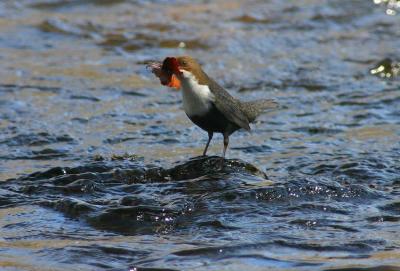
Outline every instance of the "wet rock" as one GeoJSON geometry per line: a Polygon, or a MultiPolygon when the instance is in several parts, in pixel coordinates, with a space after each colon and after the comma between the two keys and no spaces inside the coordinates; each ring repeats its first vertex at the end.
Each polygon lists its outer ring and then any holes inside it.
{"type": "Polygon", "coordinates": [[[148,182],[159,182],[178,181],[198,178],[204,176],[211,176],[217,174],[227,174],[227,175],[236,173],[253,175],[264,178],[267,178],[266,174],[249,163],[244,162],[240,160],[230,159],[222,160],[222,157],[213,156],[209,157],[197,157],[193,158],[188,161],[168,169],[157,167],[153,167],[149,166],[144,169],[137,168],[133,169],[126,169],[114,172],[116,177],[122,179],[127,183],[148,182]]]}
{"type": "Polygon", "coordinates": [[[148,29],[160,32],[165,32],[170,31],[176,28],[171,24],[153,23],[149,23],[142,26],[148,29]]]}
{"type": "Polygon", "coordinates": [[[393,16],[398,14],[400,11],[400,0],[374,0],[373,2],[377,5],[381,5],[381,6],[385,7],[385,11],[387,15],[393,16]]]}
{"type": "Polygon", "coordinates": [[[56,18],[52,18],[54,19],[49,19],[42,22],[38,27],[41,30],[45,32],[57,33],[67,35],[79,36],[84,37],[89,37],[91,31],[96,30],[96,27],[89,23],[86,24],[88,25],[75,25],[65,20],[56,18]]]}
{"type": "Polygon", "coordinates": [[[60,157],[64,157],[68,155],[67,151],[59,149],[46,148],[38,151],[32,151],[32,155],[27,157],[23,157],[26,159],[38,159],[43,160],[52,159],[60,157]]]}
{"type": "Polygon", "coordinates": [[[23,179],[30,180],[37,180],[55,177],[56,176],[67,174],[69,174],[69,168],[55,167],[48,170],[41,172],[36,172],[24,177],[23,179]]]}
{"type": "Polygon", "coordinates": [[[400,216],[395,216],[384,215],[380,216],[372,216],[367,218],[367,221],[373,223],[393,222],[399,222],[400,220],[400,216]]]}
{"type": "Polygon", "coordinates": [[[8,206],[12,206],[17,203],[26,201],[27,199],[22,195],[9,189],[4,189],[0,188],[0,207],[2,207],[4,208],[8,206]]]}
{"type": "Polygon", "coordinates": [[[250,24],[267,24],[272,22],[272,20],[268,19],[261,18],[257,18],[253,16],[249,15],[242,15],[242,16],[234,18],[233,20],[236,21],[243,23],[250,24]]]}
{"type": "Polygon", "coordinates": [[[67,193],[91,193],[95,191],[98,187],[97,183],[95,181],[84,179],[79,179],[63,187],[63,190],[67,193]]]}
{"type": "Polygon", "coordinates": [[[111,160],[113,161],[120,160],[125,160],[134,161],[138,159],[138,156],[134,154],[131,154],[125,153],[121,155],[114,154],[111,156],[111,160]]]}
{"type": "Polygon", "coordinates": [[[137,33],[133,36],[130,36],[125,33],[115,32],[110,32],[102,35],[102,41],[98,44],[108,50],[117,48],[121,48],[128,52],[136,51],[141,49],[158,47],[159,48],[175,48],[198,49],[209,49],[210,46],[200,40],[196,39],[186,40],[188,39],[172,39],[168,38],[158,35],[153,35],[146,33],[141,32],[137,33]]]}
{"type": "Polygon", "coordinates": [[[336,134],[342,132],[342,130],[338,129],[333,129],[322,127],[298,127],[293,129],[293,131],[299,132],[303,132],[307,133],[311,135],[322,134],[336,134]]]}
{"type": "Polygon", "coordinates": [[[31,6],[31,7],[42,10],[56,10],[75,6],[92,4],[98,6],[110,6],[115,4],[119,4],[124,2],[127,0],[88,0],[70,1],[56,0],[54,1],[40,1],[29,5],[31,6]]]}
{"type": "Polygon", "coordinates": [[[124,206],[133,206],[143,204],[143,200],[139,199],[137,196],[127,195],[129,196],[125,196],[120,200],[120,204],[124,206]]]}
{"type": "Polygon", "coordinates": [[[41,133],[33,134],[20,134],[4,140],[0,141],[0,144],[6,144],[9,146],[19,146],[23,145],[30,146],[39,146],[56,143],[69,143],[74,142],[74,140],[71,136],[67,134],[61,135],[50,134],[46,132],[39,132],[41,133]]]}
{"type": "Polygon", "coordinates": [[[174,180],[181,180],[197,178],[201,176],[210,175],[217,173],[222,173],[226,174],[235,173],[246,173],[258,176],[263,178],[267,178],[266,174],[258,169],[254,166],[249,163],[244,162],[240,160],[234,159],[229,159],[221,160],[222,158],[214,156],[208,157],[203,157],[199,157],[193,158],[187,162],[167,170],[167,174],[174,180]]]}
{"type": "Polygon", "coordinates": [[[167,229],[169,225],[172,225],[177,214],[173,211],[164,209],[157,206],[142,206],[124,206],[107,209],[99,214],[91,216],[88,220],[90,224],[97,228],[132,234],[151,232],[153,232],[155,227],[162,231],[167,229]]]}
{"type": "Polygon", "coordinates": [[[400,63],[388,58],[385,59],[379,62],[371,69],[370,68],[370,73],[373,75],[378,76],[382,78],[389,79],[396,77],[400,74],[400,63]]]}
{"type": "Polygon", "coordinates": [[[115,179],[121,180],[125,183],[129,184],[136,183],[141,183],[146,182],[146,176],[145,178],[146,173],[145,169],[141,168],[132,168],[134,169],[116,170],[115,170],[113,174],[115,179]]]}
{"type": "MultiPolygon", "coordinates": [[[[329,180],[316,180],[311,178],[309,179],[298,179],[292,180],[287,183],[283,184],[278,183],[272,186],[268,187],[257,188],[252,191],[255,195],[249,194],[258,200],[267,201],[290,201],[299,200],[301,201],[305,199],[312,200],[321,200],[326,199],[340,201],[352,200],[353,201],[362,201],[365,199],[376,199],[380,197],[380,193],[364,186],[353,184],[345,186],[341,185],[340,183],[329,180]]],[[[325,210],[335,212],[330,207],[325,210]]],[[[304,206],[308,209],[307,205],[304,206]]]]}
{"type": "Polygon", "coordinates": [[[400,201],[395,201],[391,203],[389,203],[379,208],[389,213],[393,214],[400,215],[400,201]]]}
{"type": "Polygon", "coordinates": [[[77,199],[73,198],[62,198],[62,199],[51,201],[44,201],[40,203],[44,206],[46,206],[51,207],[66,214],[70,216],[77,217],[79,217],[90,212],[94,211],[96,208],[92,205],[82,200],[77,199]]]}
{"type": "MultiPolygon", "coordinates": [[[[146,232],[163,232],[172,230],[178,222],[181,228],[190,225],[186,217],[196,208],[192,201],[207,194],[219,200],[232,201],[236,198],[229,190],[234,189],[240,184],[235,178],[247,177],[266,178],[265,174],[252,165],[243,161],[231,159],[223,160],[219,157],[197,157],[167,169],[151,165],[143,166],[133,164],[128,160],[105,159],[101,161],[94,161],[84,165],[72,168],[67,167],[63,168],[58,167],[42,172],[38,172],[25,176],[7,181],[1,191],[13,193],[23,198],[29,195],[29,200],[55,209],[69,216],[85,218],[93,227],[128,234],[134,234],[146,232]],[[230,197],[224,193],[231,193],[230,197]]],[[[214,223],[202,226],[225,227],[214,223]]],[[[13,203],[4,199],[4,205],[13,203]]]]}
{"type": "Polygon", "coordinates": [[[130,38],[124,33],[107,33],[103,35],[103,40],[99,45],[107,47],[110,46],[120,46],[123,44],[128,42],[130,38]]]}
{"type": "Polygon", "coordinates": [[[83,172],[85,173],[75,174],[70,174],[59,176],[55,177],[57,178],[52,178],[52,183],[57,186],[68,185],[80,179],[90,180],[98,178],[96,177],[98,176],[94,173],[90,172],[83,172]]]}
{"type": "Polygon", "coordinates": [[[94,102],[97,102],[102,101],[100,99],[92,96],[76,95],[72,95],[71,94],[70,99],[77,100],[86,100],[94,102]]]}
{"type": "Polygon", "coordinates": [[[21,177],[16,180],[21,182],[28,181],[37,181],[41,180],[47,181],[49,178],[56,185],[61,185],[70,183],[80,178],[84,178],[91,179],[96,178],[97,175],[92,175],[103,173],[112,170],[112,166],[108,165],[103,162],[94,162],[86,165],[75,167],[74,168],[68,167],[55,167],[45,171],[39,172],[35,172],[26,176],[21,177]]]}
{"type": "Polygon", "coordinates": [[[288,247],[295,247],[306,250],[330,251],[335,251],[339,250],[346,251],[361,251],[365,252],[372,251],[373,249],[372,244],[370,245],[365,242],[359,241],[347,243],[339,246],[333,245],[328,245],[324,246],[316,243],[309,243],[295,242],[291,243],[284,241],[277,241],[276,244],[277,244],[288,247]]]}

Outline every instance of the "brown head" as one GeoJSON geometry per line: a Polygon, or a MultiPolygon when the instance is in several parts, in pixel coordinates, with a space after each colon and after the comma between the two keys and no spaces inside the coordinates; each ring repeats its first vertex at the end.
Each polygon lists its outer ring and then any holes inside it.
{"type": "Polygon", "coordinates": [[[165,73],[169,75],[170,81],[174,80],[174,75],[180,81],[184,79],[183,71],[187,71],[194,75],[196,79],[197,79],[199,83],[204,83],[207,79],[207,75],[203,71],[199,63],[193,58],[189,56],[180,56],[176,57],[168,57],[163,61],[162,69],[165,73]]]}

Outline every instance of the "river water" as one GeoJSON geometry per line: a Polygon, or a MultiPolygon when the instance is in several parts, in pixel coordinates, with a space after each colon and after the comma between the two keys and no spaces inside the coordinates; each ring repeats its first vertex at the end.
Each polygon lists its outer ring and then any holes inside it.
{"type": "Polygon", "coordinates": [[[400,270],[400,16],[400,2],[373,0],[230,1],[38,0],[2,0],[0,7],[0,270],[361,270],[400,270]],[[182,109],[180,92],[163,87],[146,68],[147,62],[187,53],[199,59],[206,71],[234,95],[242,99],[274,98],[281,104],[281,109],[261,116],[250,133],[239,131],[233,135],[224,166],[216,156],[222,154],[222,138],[216,135],[209,150],[210,157],[199,158],[208,136],[188,120],[182,109]]]}

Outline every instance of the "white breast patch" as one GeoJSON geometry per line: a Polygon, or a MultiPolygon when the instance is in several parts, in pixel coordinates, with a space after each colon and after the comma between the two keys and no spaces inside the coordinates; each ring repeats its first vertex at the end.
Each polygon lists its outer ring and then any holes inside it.
{"type": "Polygon", "coordinates": [[[182,85],[183,105],[185,112],[188,116],[200,116],[205,114],[209,111],[215,98],[213,94],[207,85],[200,85],[194,75],[190,72],[183,70],[181,70],[183,74],[181,79],[182,85]]]}

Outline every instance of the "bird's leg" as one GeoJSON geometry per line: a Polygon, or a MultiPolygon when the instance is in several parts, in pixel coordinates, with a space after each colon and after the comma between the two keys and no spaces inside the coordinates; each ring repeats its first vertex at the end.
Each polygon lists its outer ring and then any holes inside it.
{"type": "Polygon", "coordinates": [[[223,159],[225,159],[225,156],[226,152],[229,142],[229,135],[225,134],[222,136],[224,137],[223,144],[224,142],[223,155],[223,159]]]}
{"type": "Polygon", "coordinates": [[[223,141],[224,145],[223,152],[223,157],[221,159],[221,165],[220,163],[221,170],[224,166],[225,158],[226,151],[229,143],[229,135],[227,134],[223,134],[224,139],[223,141]]]}
{"type": "Polygon", "coordinates": [[[208,141],[203,152],[203,156],[206,156],[206,153],[208,149],[210,142],[211,141],[213,136],[213,132],[208,132],[208,141]]]}

